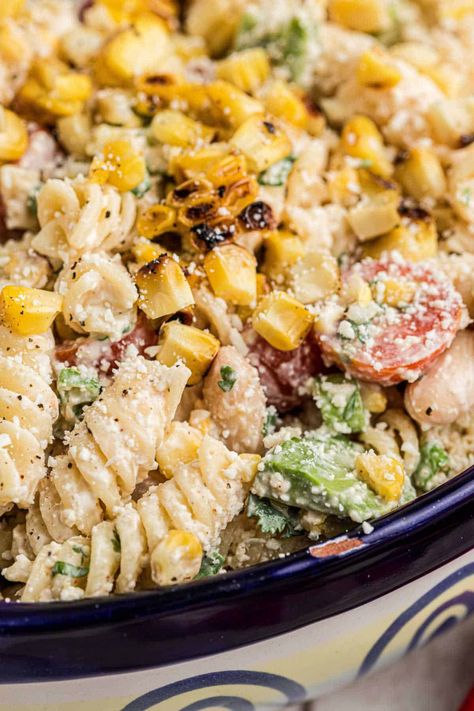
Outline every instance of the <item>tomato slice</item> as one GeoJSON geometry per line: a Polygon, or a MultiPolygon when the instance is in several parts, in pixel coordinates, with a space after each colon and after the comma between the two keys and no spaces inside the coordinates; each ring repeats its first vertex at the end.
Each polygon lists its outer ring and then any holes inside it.
{"type": "Polygon", "coordinates": [[[321,372],[323,366],[320,349],[311,333],[299,347],[291,351],[281,351],[274,348],[253,331],[248,334],[247,340],[250,349],[249,360],[257,369],[267,400],[268,405],[272,405],[282,414],[290,411],[301,405],[308,397],[305,388],[307,380],[321,372]]]}
{"type": "Polygon", "coordinates": [[[356,274],[370,284],[377,294],[377,285],[389,279],[396,283],[409,283],[414,291],[412,298],[404,307],[396,307],[380,304],[365,322],[359,315],[356,321],[351,317],[351,306],[346,310],[333,335],[319,335],[318,339],[326,362],[334,363],[354,377],[388,386],[405,381],[414,381],[428,369],[434,360],[450,346],[461,325],[464,310],[461,296],[443,274],[427,264],[406,262],[392,254],[380,260],[367,259],[353,265],[342,276],[344,284],[356,274]]]}

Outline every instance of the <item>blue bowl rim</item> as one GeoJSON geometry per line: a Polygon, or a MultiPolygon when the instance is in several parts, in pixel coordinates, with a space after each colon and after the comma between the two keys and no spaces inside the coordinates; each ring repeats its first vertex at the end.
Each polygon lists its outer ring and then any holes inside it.
{"type": "MultiPolygon", "coordinates": [[[[345,536],[330,540],[334,542],[342,538],[353,543],[354,547],[344,552],[326,555],[324,549],[327,543],[317,543],[281,559],[259,564],[248,568],[185,584],[148,591],[142,591],[120,596],[89,598],[72,602],[26,603],[0,601],[0,635],[21,634],[35,635],[47,630],[64,632],[65,626],[72,628],[102,623],[117,622],[145,616],[165,616],[178,611],[183,614],[193,609],[220,602],[224,603],[238,596],[264,592],[280,582],[296,581],[301,578],[318,576],[319,582],[341,572],[349,561],[361,570],[372,564],[379,551],[385,551],[405,537],[416,536],[417,532],[474,500],[474,465],[465,471],[436,488],[373,523],[373,531],[365,534],[360,525],[345,536]]],[[[468,540],[459,544],[452,556],[439,561],[439,566],[472,549],[472,542],[468,540]]],[[[425,567],[418,570],[413,580],[431,571],[425,567]]],[[[384,593],[400,587],[394,583],[384,593]]],[[[369,590],[365,601],[372,599],[369,590]]],[[[357,607],[360,602],[346,608],[357,607]]]]}

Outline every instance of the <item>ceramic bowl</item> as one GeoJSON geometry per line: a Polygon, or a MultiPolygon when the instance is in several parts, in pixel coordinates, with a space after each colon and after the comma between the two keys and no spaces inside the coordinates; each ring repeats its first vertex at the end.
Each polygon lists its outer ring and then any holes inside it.
{"type": "Polygon", "coordinates": [[[360,528],[343,537],[310,547],[282,560],[187,585],[115,598],[91,599],[73,603],[30,604],[0,603],[0,710],[29,711],[46,708],[50,711],[196,711],[215,708],[247,711],[279,708],[324,694],[338,684],[367,673],[417,647],[474,612],[474,467],[461,475],[375,523],[373,532],[365,533],[360,528]]]}

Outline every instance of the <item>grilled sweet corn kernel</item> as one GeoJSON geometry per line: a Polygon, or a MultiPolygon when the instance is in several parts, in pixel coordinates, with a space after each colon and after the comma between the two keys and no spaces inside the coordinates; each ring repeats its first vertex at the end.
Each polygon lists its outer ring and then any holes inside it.
{"type": "Polygon", "coordinates": [[[446,178],[440,161],[436,154],[430,148],[420,147],[416,147],[411,150],[409,157],[396,168],[396,176],[405,191],[416,199],[419,200],[427,196],[437,199],[441,198],[446,194],[447,186],[446,178]]]}
{"type": "Polygon", "coordinates": [[[125,140],[115,140],[105,144],[101,155],[95,157],[91,165],[90,172],[91,179],[101,184],[108,183],[112,185],[122,192],[126,192],[135,188],[145,179],[146,173],[146,167],[144,157],[140,153],[136,152],[129,142],[125,140]]]}
{"type": "Polygon", "coordinates": [[[374,298],[379,301],[389,306],[397,308],[408,305],[413,299],[416,292],[416,285],[411,282],[399,281],[389,278],[382,282],[378,282],[376,287],[374,287],[374,298]]]}
{"type": "Polygon", "coordinates": [[[262,271],[272,279],[277,282],[283,282],[289,268],[297,262],[305,253],[305,248],[301,239],[297,236],[289,232],[281,231],[272,231],[266,236],[264,241],[265,251],[265,259],[263,264],[262,271]]]}
{"type": "Polygon", "coordinates": [[[153,119],[151,126],[151,132],[155,139],[164,144],[185,148],[190,148],[201,142],[210,142],[214,136],[215,130],[187,116],[183,113],[179,111],[169,110],[165,110],[156,114],[153,119]]]}
{"type": "Polygon", "coordinates": [[[252,93],[256,91],[266,80],[270,73],[270,66],[267,54],[263,48],[252,48],[239,52],[235,52],[219,62],[217,65],[216,72],[218,78],[230,82],[245,92],[252,93]]]}
{"type": "Polygon", "coordinates": [[[156,204],[150,207],[143,213],[138,218],[136,227],[139,234],[149,239],[155,238],[162,234],[176,229],[177,223],[177,214],[175,208],[166,205],[156,204]]]}
{"type": "Polygon", "coordinates": [[[339,24],[349,29],[369,33],[375,33],[385,30],[389,24],[388,4],[383,0],[329,0],[328,8],[330,20],[339,24]]]}
{"type": "Polygon", "coordinates": [[[204,269],[215,295],[233,304],[244,306],[254,303],[257,295],[257,288],[256,269],[257,265],[255,257],[246,249],[236,244],[229,244],[214,248],[208,252],[204,260],[204,269]]]}
{"type": "Polygon", "coordinates": [[[215,115],[216,121],[233,128],[237,128],[243,124],[254,115],[263,113],[263,107],[261,103],[248,95],[232,84],[222,80],[218,80],[207,85],[207,95],[211,103],[211,110],[215,115]]]}
{"type": "Polygon", "coordinates": [[[202,561],[203,553],[201,544],[196,535],[188,531],[171,529],[153,550],[150,556],[151,575],[154,582],[161,586],[191,580],[198,575],[202,561]]]}
{"type": "Polygon", "coordinates": [[[62,308],[62,297],[57,293],[21,286],[10,285],[3,288],[0,294],[0,322],[10,329],[15,333],[25,336],[37,335],[46,332],[51,326],[55,318],[62,308]]]}
{"type": "Polygon", "coordinates": [[[168,163],[168,171],[178,184],[188,179],[197,177],[199,175],[204,174],[208,177],[208,172],[211,166],[226,154],[228,147],[226,144],[218,143],[215,143],[196,148],[192,152],[185,151],[171,157],[168,163]]]}
{"type": "Polygon", "coordinates": [[[186,29],[189,34],[203,37],[212,56],[221,56],[231,45],[242,16],[242,4],[238,2],[229,2],[229,0],[194,0],[189,6],[186,18],[186,29]]]}
{"type": "Polygon", "coordinates": [[[328,178],[327,185],[329,197],[331,202],[337,203],[347,207],[353,206],[358,200],[361,190],[358,173],[354,168],[347,167],[340,170],[329,173],[328,178]]]}
{"type": "Polygon", "coordinates": [[[131,247],[131,251],[137,263],[143,265],[156,259],[163,254],[167,254],[169,253],[166,248],[157,243],[151,242],[146,239],[142,239],[138,238],[131,247]]]}
{"type": "Polygon", "coordinates": [[[401,79],[401,72],[391,63],[389,59],[382,51],[375,49],[365,51],[360,58],[356,73],[358,82],[363,86],[375,89],[390,89],[397,85],[401,79]]]}
{"type": "Polygon", "coordinates": [[[362,307],[368,306],[372,300],[372,293],[369,285],[359,274],[353,274],[349,279],[344,282],[341,296],[345,303],[349,304],[356,303],[362,307]]]}
{"type": "Polygon", "coordinates": [[[312,316],[306,309],[303,304],[284,292],[275,291],[263,297],[253,314],[252,323],[254,330],[272,346],[278,350],[289,351],[298,347],[304,339],[311,327],[313,320],[312,316]]]}
{"type": "Polygon", "coordinates": [[[211,163],[206,173],[206,178],[216,187],[225,186],[229,186],[233,184],[238,183],[247,177],[247,162],[244,156],[239,154],[230,154],[220,157],[211,163]]]}
{"type": "Polygon", "coordinates": [[[18,160],[26,150],[28,146],[28,134],[25,122],[13,112],[0,106],[0,163],[18,160]]]}
{"type": "Polygon", "coordinates": [[[80,111],[92,92],[92,82],[88,76],[70,70],[67,65],[57,60],[49,59],[37,59],[32,66],[29,76],[19,91],[17,99],[19,106],[28,114],[39,117],[43,120],[49,120],[64,116],[70,116],[80,111]]]}
{"type": "Polygon", "coordinates": [[[410,261],[422,261],[436,256],[438,251],[436,226],[432,218],[428,216],[416,219],[410,218],[402,218],[401,224],[390,232],[364,246],[364,255],[374,258],[379,258],[384,252],[397,251],[406,259],[410,261]]]}
{"type": "Polygon", "coordinates": [[[4,20],[7,18],[16,16],[23,8],[25,4],[25,0],[2,0],[0,7],[0,21],[4,20]]]}
{"type": "Polygon", "coordinates": [[[306,128],[309,122],[309,114],[306,106],[290,85],[281,80],[274,80],[265,87],[263,98],[264,106],[269,113],[302,128],[306,128]]]}
{"type": "Polygon", "coordinates": [[[116,35],[107,43],[99,56],[96,70],[97,78],[111,84],[128,84],[132,82],[134,77],[143,74],[151,74],[172,52],[168,30],[165,22],[152,13],[144,13],[135,18],[132,26],[116,35]]]}
{"type": "Polygon", "coordinates": [[[387,405],[387,398],[381,386],[377,384],[361,382],[359,386],[362,399],[364,406],[370,413],[379,414],[385,412],[387,405]]]}
{"type": "Polygon", "coordinates": [[[394,458],[386,455],[378,455],[373,451],[369,451],[357,455],[355,463],[357,475],[363,481],[374,491],[383,498],[388,501],[399,501],[403,490],[405,476],[403,466],[401,462],[394,458]]]}
{"type": "Polygon", "coordinates": [[[343,129],[341,139],[341,148],[346,155],[364,162],[371,171],[385,178],[390,176],[393,171],[392,165],[388,159],[382,136],[375,123],[367,117],[362,115],[356,115],[348,120],[343,129]]]}
{"type": "Polygon", "coordinates": [[[171,256],[164,254],[144,265],[137,273],[135,279],[140,293],[138,305],[151,320],[174,314],[194,304],[194,300],[190,286],[180,266],[171,256]]]}
{"type": "Polygon", "coordinates": [[[220,347],[219,341],[211,334],[191,326],[184,325],[176,321],[172,321],[165,324],[161,330],[160,349],[157,358],[163,365],[171,366],[181,360],[192,371],[187,385],[193,385],[199,382],[213,361],[220,347]]]}
{"type": "Polygon", "coordinates": [[[292,146],[288,136],[269,118],[255,116],[248,119],[235,133],[231,140],[231,144],[237,148],[244,154],[251,169],[259,173],[290,154],[292,146]]]}
{"type": "Polygon", "coordinates": [[[173,477],[174,473],[179,465],[190,463],[198,458],[198,451],[203,439],[203,434],[197,429],[184,422],[179,422],[175,421],[170,424],[167,430],[164,442],[158,449],[156,455],[156,460],[160,470],[168,479],[173,477]]]}
{"type": "Polygon", "coordinates": [[[365,241],[370,240],[393,229],[400,221],[400,216],[398,211],[399,199],[398,191],[393,190],[387,190],[376,195],[371,199],[364,199],[348,212],[348,222],[360,241],[365,241]]]}
{"type": "Polygon", "coordinates": [[[303,304],[311,304],[336,292],[340,283],[337,260],[327,251],[321,250],[313,250],[308,252],[291,267],[288,282],[294,296],[303,304]]]}

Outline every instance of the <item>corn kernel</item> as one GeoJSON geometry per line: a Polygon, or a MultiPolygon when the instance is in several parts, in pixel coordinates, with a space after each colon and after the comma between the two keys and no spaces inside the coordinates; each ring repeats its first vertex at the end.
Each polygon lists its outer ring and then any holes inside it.
{"type": "Polygon", "coordinates": [[[304,304],[311,304],[332,294],[338,290],[340,282],[337,260],[326,250],[310,250],[291,267],[288,282],[292,292],[298,301],[304,304]]]}
{"type": "Polygon", "coordinates": [[[10,17],[14,17],[20,13],[23,8],[25,4],[25,0],[2,0],[0,7],[0,22],[10,17]]]}
{"type": "Polygon", "coordinates": [[[170,256],[163,254],[156,259],[144,265],[137,273],[135,278],[140,294],[138,303],[142,311],[151,319],[155,319],[174,314],[194,304],[194,300],[190,286],[180,265],[170,256]]]}
{"type": "Polygon", "coordinates": [[[143,213],[139,217],[137,221],[137,230],[139,234],[149,239],[155,238],[162,234],[176,229],[177,223],[177,214],[175,209],[167,205],[155,204],[150,207],[143,213]]]}
{"type": "Polygon", "coordinates": [[[165,22],[152,13],[144,13],[136,17],[131,27],[114,36],[105,46],[98,59],[97,73],[99,79],[106,79],[106,84],[130,84],[134,77],[143,74],[151,74],[171,53],[171,48],[168,31],[165,22]]]}
{"type": "Polygon", "coordinates": [[[305,254],[305,248],[301,239],[297,236],[289,232],[281,231],[273,231],[268,233],[264,240],[265,252],[265,259],[263,264],[262,271],[272,279],[278,282],[282,282],[287,274],[288,268],[297,262],[305,254]]]}
{"type": "Polygon", "coordinates": [[[182,464],[187,464],[192,462],[198,458],[198,451],[203,439],[203,435],[200,431],[184,422],[179,422],[175,421],[170,424],[167,430],[164,442],[158,449],[156,455],[156,460],[160,470],[168,479],[172,478],[176,470],[182,464]]]}
{"type": "Polygon", "coordinates": [[[285,82],[281,80],[274,80],[266,86],[263,98],[265,108],[271,114],[286,121],[306,130],[309,122],[309,114],[305,104],[291,87],[285,82]]]}
{"type": "Polygon", "coordinates": [[[453,99],[457,98],[462,93],[465,80],[462,74],[453,66],[445,64],[441,64],[433,67],[427,67],[424,72],[441,90],[448,98],[453,99]]]}
{"type": "Polygon", "coordinates": [[[410,261],[420,261],[436,257],[438,249],[436,225],[431,217],[417,219],[403,218],[401,224],[387,234],[380,237],[364,246],[364,256],[379,258],[384,252],[397,251],[406,259],[410,261]]]}
{"type": "Polygon", "coordinates": [[[369,451],[357,455],[355,463],[357,475],[363,481],[374,491],[383,498],[388,501],[399,501],[402,494],[405,477],[403,466],[401,462],[394,458],[386,455],[378,455],[373,451],[369,451]]]}
{"type": "Polygon", "coordinates": [[[0,163],[18,160],[26,150],[28,146],[28,134],[25,122],[13,112],[0,106],[0,163]]]}
{"type": "Polygon", "coordinates": [[[182,152],[171,157],[168,164],[168,173],[173,176],[178,184],[188,179],[204,174],[209,178],[209,172],[212,166],[218,162],[225,155],[227,148],[226,144],[216,143],[197,148],[190,152],[182,152]]]}
{"type": "Polygon", "coordinates": [[[189,418],[189,424],[203,435],[209,434],[213,435],[213,431],[215,430],[216,426],[208,410],[199,409],[195,409],[191,411],[189,418]]]}
{"type": "Polygon", "coordinates": [[[198,538],[190,531],[171,529],[158,544],[151,553],[150,558],[151,573],[153,581],[161,586],[191,580],[196,577],[199,572],[203,555],[202,547],[198,538]]]}
{"type": "Polygon", "coordinates": [[[385,412],[388,400],[381,386],[377,384],[361,382],[359,387],[364,407],[371,413],[378,414],[385,412]]]}
{"type": "Polygon", "coordinates": [[[390,231],[398,225],[400,221],[400,216],[398,211],[399,197],[397,191],[391,190],[387,190],[376,195],[374,198],[363,200],[348,212],[348,222],[360,241],[365,242],[390,231]]]}
{"type": "Polygon", "coordinates": [[[327,185],[330,202],[340,204],[346,207],[351,207],[356,203],[359,197],[361,189],[358,173],[355,169],[348,167],[329,173],[327,185]]]}
{"type": "Polygon", "coordinates": [[[207,95],[210,100],[212,109],[216,116],[216,120],[226,126],[237,128],[246,122],[251,116],[263,113],[263,107],[261,103],[236,87],[230,83],[222,80],[218,80],[207,85],[206,88],[207,95]]]}
{"type": "Polygon", "coordinates": [[[250,168],[257,173],[264,171],[272,165],[290,154],[292,146],[290,141],[286,134],[270,120],[259,116],[255,116],[248,119],[235,133],[231,140],[231,144],[238,148],[245,156],[250,168]]]}
{"type": "Polygon", "coordinates": [[[356,115],[347,121],[343,129],[341,139],[341,148],[345,154],[354,158],[358,159],[367,163],[371,171],[385,178],[390,176],[393,171],[392,165],[388,159],[382,136],[374,122],[366,116],[356,115]]]}
{"type": "Polygon", "coordinates": [[[10,285],[3,288],[0,295],[0,321],[8,328],[19,335],[28,336],[44,333],[50,328],[55,318],[62,309],[62,297],[57,293],[21,286],[10,285]]]}
{"type": "Polygon", "coordinates": [[[162,363],[170,367],[180,360],[190,369],[191,375],[187,385],[194,385],[200,381],[216,356],[220,346],[219,341],[211,334],[191,326],[184,325],[176,321],[166,323],[162,328],[160,336],[160,350],[156,358],[162,363]]]}
{"type": "Polygon", "coordinates": [[[236,244],[229,244],[214,248],[208,252],[204,260],[204,269],[214,292],[216,296],[236,305],[246,306],[255,302],[257,293],[256,260],[254,256],[244,248],[236,244]]]}
{"type": "Polygon", "coordinates": [[[240,52],[236,52],[230,55],[218,63],[216,73],[218,78],[224,80],[228,81],[236,86],[243,91],[250,93],[254,93],[266,80],[270,73],[270,66],[267,54],[262,48],[251,48],[240,52]]]}
{"type": "Polygon", "coordinates": [[[216,130],[196,121],[179,111],[169,110],[163,110],[155,115],[151,124],[151,132],[155,139],[160,142],[168,145],[186,148],[192,148],[199,142],[210,142],[214,136],[216,130]]]}
{"type": "Polygon", "coordinates": [[[212,163],[206,172],[206,177],[215,187],[224,186],[228,186],[236,183],[246,178],[247,168],[247,163],[245,157],[239,154],[229,154],[219,158],[212,163]]]}
{"type": "Polygon", "coordinates": [[[64,116],[70,116],[81,111],[84,104],[90,96],[92,91],[92,82],[88,76],[70,70],[67,65],[57,60],[53,60],[49,59],[37,59],[32,66],[29,76],[22,86],[18,94],[18,104],[25,113],[46,121],[64,116]]]}
{"type": "Polygon", "coordinates": [[[302,303],[285,293],[275,291],[263,297],[253,315],[252,324],[255,331],[267,341],[270,345],[279,350],[289,351],[298,347],[304,339],[311,327],[313,319],[302,303]]]}
{"type": "Polygon", "coordinates": [[[163,254],[169,254],[168,250],[161,245],[160,244],[143,239],[138,238],[131,247],[131,251],[136,261],[141,265],[145,264],[154,260],[161,256],[163,254]]]}
{"type": "Polygon", "coordinates": [[[414,298],[416,291],[416,286],[413,282],[399,281],[389,278],[380,283],[380,281],[375,290],[374,297],[389,306],[397,308],[408,305],[414,298]],[[379,288],[381,283],[383,288],[379,288]]]}
{"type": "Polygon", "coordinates": [[[380,32],[387,28],[390,20],[387,9],[387,3],[382,0],[329,0],[328,8],[330,20],[339,24],[349,29],[369,33],[375,33],[380,32]]]}
{"type": "Polygon", "coordinates": [[[145,179],[146,173],[146,167],[143,155],[136,152],[128,141],[124,140],[116,140],[105,143],[101,156],[96,156],[91,164],[90,173],[91,179],[101,184],[108,183],[112,185],[122,192],[126,192],[135,188],[145,179]]]}
{"type": "Polygon", "coordinates": [[[241,480],[245,483],[252,483],[258,471],[258,466],[261,460],[261,456],[257,454],[249,454],[245,453],[239,455],[240,462],[243,464],[242,470],[241,480]]]}
{"type": "Polygon", "coordinates": [[[226,0],[213,0],[210,4],[209,0],[195,0],[187,7],[186,30],[191,35],[196,35],[204,38],[208,47],[211,56],[222,56],[233,42],[242,16],[242,5],[238,2],[230,2],[226,0]]]}
{"type": "Polygon", "coordinates": [[[407,160],[397,167],[396,176],[406,192],[417,200],[430,196],[436,199],[442,198],[446,194],[447,186],[446,178],[440,161],[436,154],[429,148],[419,147],[415,147],[411,151],[407,160]]]}
{"type": "Polygon", "coordinates": [[[343,284],[342,297],[346,304],[357,303],[359,306],[364,307],[368,306],[372,300],[372,293],[369,285],[359,274],[354,274],[343,284]]]}
{"type": "Polygon", "coordinates": [[[359,61],[356,74],[359,84],[366,87],[383,90],[392,88],[400,82],[401,78],[401,73],[387,58],[381,51],[374,49],[363,53],[359,61]]]}

